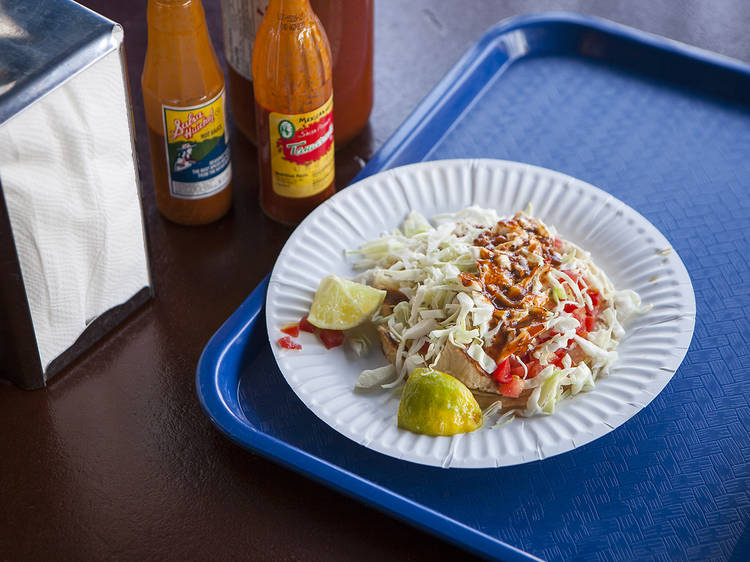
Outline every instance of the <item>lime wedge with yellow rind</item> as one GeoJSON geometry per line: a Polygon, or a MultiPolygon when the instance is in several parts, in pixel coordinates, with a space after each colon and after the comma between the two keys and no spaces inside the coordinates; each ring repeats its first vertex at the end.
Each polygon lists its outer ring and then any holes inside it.
{"type": "Polygon", "coordinates": [[[308,318],[309,322],[318,328],[325,329],[346,330],[360,325],[372,316],[380,307],[386,295],[386,291],[376,289],[372,287],[341,278],[335,275],[330,275],[321,281],[315,294],[308,318]]]}
{"type": "Polygon", "coordinates": [[[410,375],[403,390],[398,411],[398,427],[417,433],[435,436],[445,436],[474,431],[483,425],[482,411],[470,390],[459,380],[443,372],[424,368],[416,368],[410,375]]]}

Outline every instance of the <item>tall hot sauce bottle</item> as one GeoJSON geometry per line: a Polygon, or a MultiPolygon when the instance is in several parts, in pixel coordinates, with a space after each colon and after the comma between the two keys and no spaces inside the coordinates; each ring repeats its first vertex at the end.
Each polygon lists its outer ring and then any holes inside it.
{"type": "Polygon", "coordinates": [[[162,215],[173,222],[188,225],[206,224],[217,220],[227,212],[232,202],[231,168],[228,131],[225,109],[224,79],[208,34],[201,0],[149,0],[147,12],[148,22],[148,43],[145,63],[141,81],[148,128],[157,206],[162,215]]]}
{"type": "MultiPolygon", "coordinates": [[[[374,0],[310,0],[311,6],[323,25],[332,51],[333,90],[336,103],[334,108],[335,138],[336,149],[339,149],[353,138],[366,126],[373,104],[373,36],[374,0]]],[[[254,41],[269,0],[221,0],[224,38],[224,50],[227,63],[227,86],[234,123],[244,136],[256,144],[252,73],[251,65],[254,41]]]]}
{"type": "Polygon", "coordinates": [[[332,74],[330,48],[325,33],[308,0],[271,0],[257,34],[254,46],[252,70],[253,75],[260,178],[260,204],[270,218],[285,224],[295,224],[302,220],[311,210],[334,193],[334,159],[332,74]]]}

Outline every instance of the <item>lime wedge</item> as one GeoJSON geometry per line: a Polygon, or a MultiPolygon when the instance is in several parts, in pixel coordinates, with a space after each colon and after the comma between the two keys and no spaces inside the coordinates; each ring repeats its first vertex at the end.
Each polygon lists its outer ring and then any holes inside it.
{"type": "Polygon", "coordinates": [[[483,425],[482,412],[475,398],[466,386],[457,379],[443,372],[418,367],[410,375],[403,390],[398,411],[398,427],[417,433],[435,436],[450,435],[474,431],[483,425]]]}
{"type": "Polygon", "coordinates": [[[345,330],[358,326],[371,317],[380,307],[387,292],[332,275],[322,280],[315,294],[308,318],[309,322],[318,328],[325,329],[345,330]]]}

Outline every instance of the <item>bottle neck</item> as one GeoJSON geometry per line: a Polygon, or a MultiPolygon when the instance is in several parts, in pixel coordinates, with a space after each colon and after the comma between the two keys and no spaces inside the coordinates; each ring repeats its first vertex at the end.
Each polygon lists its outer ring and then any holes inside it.
{"type": "MultiPolygon", "coordinates": [[[[217,94],[224,86],[223,76],[209,36],[202,5],[200,0],[148,0],[148,41],[142,81],[144,96],[148,95],[160,102],[167,100],[170,105],[198,104],[217,94]]],[[[162,118],[154,116],[150,123],[158,123],[162,118]]]]}
{"type": "Polygon", "coordinates": [[[201,0],[148,0],[147,17],[149,30],[173,34],[207,35],[205,18],[201,0]]]}
{"type": "Polygon", "coordinates": [[[266,12],[266,16],[277,17],[300,16],[304,17],[311,13],[312,9],[308,0],[270,0],[266,12]]]}

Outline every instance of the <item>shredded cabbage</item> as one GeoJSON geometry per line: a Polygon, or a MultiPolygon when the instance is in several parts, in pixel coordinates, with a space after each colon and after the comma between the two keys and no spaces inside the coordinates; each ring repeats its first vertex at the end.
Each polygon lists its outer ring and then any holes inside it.
{"type": "MultiPolygon", "coordinates": [[[[391,388],[400,385],[414,367],[437,364],[446,345],[454,345],[464,350],[489,377],[498,364],[488,351],[501,327],[500,321],[492,320],[498,310],[475,280],[478,270],[477,260],[483,259],[482,249],[474,243],[484,233],[498,224],[497,211],[473,206],[451,214],[437,215],[431,222],[418,212],[412,210],[399,229],[363,245],[353,253],[359,256],[354,267],[360,271],[360,279],[372,285],[400,293],[404,299],[375,320],[386,328],[398,346],[394,367],[362,372],[356,388],[384,387],[391,388]]],[[[547,240],[554,239],[560,260],[548,265],[540,254],[518,245],[512,253],[504,249],[494,254],[496,263],[507,270],[516,267],[536,272],[526,288],[544,302],[547,315],[537,343],[530,349],[532,358],[540,364],[531,379],[529,365],[516,355],[509,356],[523,368],[523,382],[527,397],[525,407],[505,414],[500,418],[509,421],[515,415],[553,414],[560,400],[592,389],[598,377],[606,375],[617,356],[615,349],[625,332],[623,324],[634,315],[648,310],[634,291],[616,291],[604,272],[595,265],[590,254],[571,242],[558,238],[555,229],[540,222],[534,222],[547,240]],[[583,327],[583,311],[590,315],[595,309],[597,313],[592,326],[590,316],[583,327]],[[591,291],[597,293],[595,306],[591,291]]],[[[520,213],[519,220],[536,221],[520,213]]]]}
{"type": "Polygon", "coordinates": [[[434,228],[421,214],[415,211],[411,211],[402,225],[402,230],[405,237],[412,237],[418,234],[432,231],[434,228]]]}
{"type": "Polygon", "coordinates": [[[364,355],[370,350],[372,343],[370,335],[365,328],[361,326],[347,331],[346,338],[346,344],[358,358],[364,355]]]}
{"type": "Polygon", "coordinates": [[[396,376],[396,368],[390,364],[385,366],[370,370],[365,370],[361,372],[355,384],[355,388],[360,389],[370,389],[388,382],[396,376]]]}
{"type": "Polygon", "coordinates": [[[481,345],[481,339],[479,342],[475,341],[471,344],[467,350],[467,354],[479,364],[485,372],[492,373],[496,368],[496,363],[490,356],[486,354],[481,345]]]}
{"type": "Polygon", "coordinates": [[[564,376],[564,371],[560,369],[554,369],[551,375],[546,378],[541,386],[541,390],[538,400],[538,406],[544,413],[549,414],[554,413],[555,407],[561,391],[561,383],[564,376]]]}

